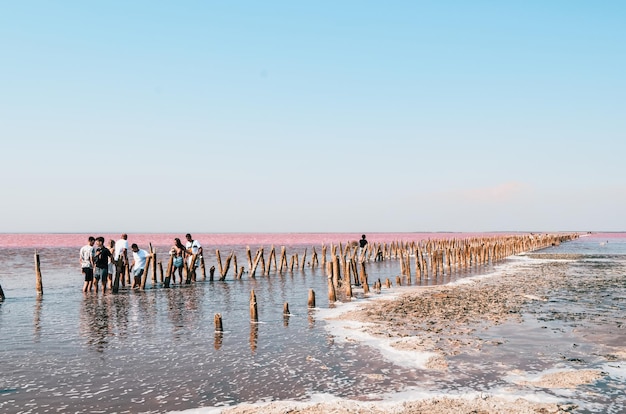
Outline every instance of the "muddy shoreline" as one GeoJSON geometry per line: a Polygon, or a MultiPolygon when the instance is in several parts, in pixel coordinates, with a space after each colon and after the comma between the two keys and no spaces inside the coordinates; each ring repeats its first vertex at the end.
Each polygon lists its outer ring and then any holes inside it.
{"type": "MultiPolygon", "coordinates": [[[[451,364],[464,357],[477,358],[506,342],[506,338],[498,339],[483,333],[500,325],[515,326],[527,318],[547,322],[544,328],[548,331],[551,321],[571,323],[572,331],[598,328],[581,326],[589,317],[583,313],[560,314],[549,307],[550,297],[564,290],[576,289],[567,272],[568,260],[547,261],[529,273],[528,269],[520,269],[493,276],[472,277],[453,285],[412,288],[396,297],[362,301],[356,308],[343,313],[329,322],[343,325],[349,338],[351,330],[387,341],[395,349],[428,356],[423,368],[448,373],[451,364]]],[[[389,413],[553,413],[578,412],[577,405],[567,401],[547,402],[532,399],[504,397],[478,392],[474,394],[399,401],[356,401],[341,399],[325,402],[274,402],[265,404],[243,405],[221,411],[225,414],[298,412],[303,413],[352,413],[356,412],[389,413]]],[[[531,379],[512,369],[507,373],[512,376],[521,375],[511,384],[527,394],[546,389],[573,390],[600,380],[607,374],[598,369],[589,369],[582,365],[576,368],[565,368],[555,360],[554,365],[561,368],[531,379]]],[[[626,348],[618,346],[603,346],[603,352],[597,353],[607,361],[620,361],[626,357],[626,348]]],[[[546,259],[544,254],[534,260],[546,259]]]]}

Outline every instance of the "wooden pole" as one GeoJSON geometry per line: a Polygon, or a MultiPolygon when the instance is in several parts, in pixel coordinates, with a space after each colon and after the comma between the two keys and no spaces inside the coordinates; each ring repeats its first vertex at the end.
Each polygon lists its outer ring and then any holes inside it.
{"type": "Polygon", "coordinates": [[[335,287],[333,282],[333,278],[332,276],[328,278],[328,294],[329,302],[331,303],[336,302],[336,296],[335,287]]]}
{"type": "Polygon", "coordinates": [[[304,270],[306,261],[307,252],[307,248],[305,248],[302,259],[301,266],[300,265],[301,270],[304,270]]]}
{"type": "Polygon", "coordinates": [[[170,257],[168,261],[167,270],[164,285],[165,287],[169,287],[173,270],[173,262],[174,256],[170,254],[170,257]]]}
{"type": "Polygon", "coordinates": [[[218,332],[223,332],[223,330],[222,317],[220,313],[216,313],[214,317],[215,327],[215,331],[218,332]]]}
{"type": "Polygon", "coordinates": [[[206,280],[206,270],[204,257],[202,254],[200,257],[200,266],[203,280],[206,280]]]}
{"type": "Polygon", "coordinates": [[[148,271],[152,262],[152,254],[147,257],[146,263],[143,274],[141,280],[140,288],[143,290],[145,289],[147,278],[148,271]]]}
{"type": "Polygon", "coordinates": [[[283,268],[288,266],[287,265],[286,250],[285,246],[281,246],[281,255],[280,259],[279,273],[281,273],[283,272],[283,268]]]}
{"type": "Polygon", "coordinates": [[[5,300],[5,296],[1,286],[0,284],[0,302],[5,300]]]}
{"type": "Polygon", "coordinates": [[[187,271],[186,284],[190,284],[193,279],[195,282],[195,266],[197,259],[197,254],[193,254],[189,265],[187,271]]]}
{"type": "Polygon", "coordinates": [[[284,302],[283,311],[283,315],[290,315],[289,307],[288,302],[284,302]]]}
{"type": "Polygon", "coordinates": [[[258,313],[256,297],[254,290],[251,290],[250,299],[250,315],[251,321],[257,322],[258,320],[258,313]]]}
{"type": "Polygon", "coordinates": [[[164,281],[164,273],[163,268],[162,261],[160,261],[158,262],[160,278],[161,283],[165,282],[164,281]]]}
{"type": "Polygon", "coordinates": [[[313,289],[311,289],[309,290],[308,299],[308,308],[315,308],[316,305],[315,300],[315,293],[313,289]]]}
{"type": "Polygon", "coordinates": [[[158,253],[154,252],[152,254],[152,264],[153,262],[152,271],[152,279],[153,285],[156,285],[157,281],[157,265],[156,267],[157,261],[157,254],[158,253]]]}
{"type": "Polygon", "coordinates": [[[219,249],[216,249],[216,259],[220,275],[224,276],[223,266],[222,264],[221,257],[219,249]]]}
{"type": "Polygon", "coordinates": [[[333,257],[332,263],[333,283],[335,287],[339,287],[341,275],[340,268],[339,256],[335,255],[333,257]]]}
{"type": "Polygon", "coordinates": [[[37,251],[35,251],[34,257],[35,261],[36,279],[36,289],[38,297],[43,295],[43,291],[42,276],[40,266],[40,259],[39,255],[37,251]]]}

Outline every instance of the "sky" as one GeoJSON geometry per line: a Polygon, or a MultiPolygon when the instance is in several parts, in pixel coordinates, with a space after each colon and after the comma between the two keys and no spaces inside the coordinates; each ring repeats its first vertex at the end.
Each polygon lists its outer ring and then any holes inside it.
{"type": "Polygon", "coordinates": [[[626,231],[626,2],[616,1],[317,1],[30,1],[0,0],[0,172],[2,179],[0,232],[337,232],[626,231]]]}

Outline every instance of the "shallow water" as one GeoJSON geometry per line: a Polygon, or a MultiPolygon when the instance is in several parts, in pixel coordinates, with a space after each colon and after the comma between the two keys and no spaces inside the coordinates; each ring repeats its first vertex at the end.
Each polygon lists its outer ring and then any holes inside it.
{"type": "MultiPolygon", "coordinates": [[[[383,360],[376,350],[356,344],[336,343],[324,328],[324,321],[316,318],[316,310],[307,309],[308,289],[315,290],[317,308],[328,308],[326,275],[320,268],[289,271],[251,278],[246,273],[241,280],[233,280],[232,268],[225,282],[200,280],[190,285],[175,284],[168,290],[149,282],[146,291],[121,289],[119,294],[83,293],[78,261],[78,247],[38,247],[43,277],[43,297],[38,299],[35,288],[33,247],[6,247],[0,249],[0,282],[8,299],[0,305],[0,348],[2,352],[2,375],[0,379],[0,412],[66,412],[161,412],[203,406],[215,406],[268,399],[305,398],[311,393],[325,392],[348,397],[357,397],[382,390],[398,389],[405,381],[416,381],[415,373],[383,360]],[[249,299],[251,290],[256,292],[260,322],[250,323],[249,299]],[[224,333],[216,333],[214,320],[215,313],[222,314],[224,333]],[[289,303],[290,316],[283,316],[283,305],[289,303]]],[[[369,263],[369,281],[389,277],[394,281],[400,265],[394,260],[369,263]]],[[[220,246],[223,262],[232,249],[236,252],[239,265],[247,265],[244,244],[220,246]]],[[[313,245],[287,245],[287,253],[302,255],[306,247],[310,259],[313,245]]],[[[57,245],[70,244],[73,237],[53,235],[57,245]]],[[[423,280],[425,284],[443,283],[468,273],[433,280],[423,280]]],[[[168,246],[154,245],[159,258],[167,257],[168,246]]],[[[206,247],[207,268],[215,264],[211,247],[206,247]]],[[[50,240],[38,235],[33,238],[38,245],[50,240]]],[[[20,241],[12,237],[9,244],[20,246],[20,241]]],[[[355,287],[356,301],[363,296],[355,287]]],[[[321,244],[315,248],[321,255],[321,244]]],[[[259,246],[251,246],[253,254],[259,246]]]]}
{"type": "MultiPolygon", "coordinates": [[[[312,394],[327,393],[347,398],[368,399],[411,388],[442,392],[489,391],[510,385],[501,376],[516,368],[530,373],[561,366],[592,366],[609,370],[606,345],[623,341],[623,329],[615,324],[624,318],[624,251],[617,248],[607,256],[598,242],[589,238],[542,251],[550,255],[582,255],[586,258],[566,261],[541,259],[524,261],[524,266],[545,266],[564,263],[560,271],[581,281],[570,289],[550,295],[550,300],[532,309],[538,322],[528,321],[520,327],[506,325],[484,332],[485,337],[506,338],[503,344],[491,347],[489,355],[459,356],[445,373],[394,364],[375,348],[332,336],[317,311],[307,309],[308,289],[314,289],[318,308],[328,309],[326,277],[322,270],[306,268],[292,272],[232,280],[232,272],[225,282],[205,281],[165,289],[151,284],[145,291],[122,290],[119,294],[82,294],[82,277],[78,268],[77,247],[39,248],[45,290],[42,299],[36,297],[32,247],[0,247],[0,282],[8,299],[0,305],[0,348],[3,354],[0,381],[0,411],[9,413],[76,412],[160,412],[279,399],[305,399],[312,394]],[[252,289],[256,292],[259,309],[259,323],[250,323],[249,296],[252,289]],[[214,314],[221,313],[225,332],[215,333],[214,314]],[[283,316],[283,303],[289,302],[291,316],[283,316]]],[[[610,409],[601,412],[620,412],[616,407],[624,407],[623,379],[617,375],[588,390],[586,410],[594,412],[594,404],[610,409]]],[[[390,260],[369,264],[369,281],[389,277],[394,282],[400,263],[390,260]]],[[[231,249],[236,249],[239,265],[245,264],[245,244],[222,246],[222,260],[231,249]]],[[[472,274],[460,273],[435,280],[425,280],[424,284],[446,283],[472,274]]],[[[302,254],[307,245],[287,245],[287,252],[302,254]]],[[[168,247],[155,244],[161,258],[168,247]]],[[[355,288],[356,301],[363,300],[362,292],[355,288]]],[[[611,248],[626,241],[610,240],[611,248]]],[[[584,398],[579,395],[567,395],[574,400],[584,398]]],[[[561,396],[558,392],[545,390],[547,394],[561,396]]],[[[494,272],[489,266],[478,271],[494,272]]]]}

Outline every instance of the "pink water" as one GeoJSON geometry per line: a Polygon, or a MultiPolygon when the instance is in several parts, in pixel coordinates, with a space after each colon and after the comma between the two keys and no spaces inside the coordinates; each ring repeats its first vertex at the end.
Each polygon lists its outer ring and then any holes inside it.
{"type": "MultiPolygon", "coordinates": [[[[361,234],[355,233],[199,233],[191,235],[202,244],[208,246],[252,245],[256,246],[267,245],[317,245],[342,242],[357,241],[361,238],[361,234]]],[[[116,240],[120,238],[120,233],[24,233],[17,234],[5,233],[0,235],[0,247],[78,247],[84,245],[89,236],[102,236],[107,240],[111,239],[116,240]]],[[[506,233],[406,233],[367,233],[367,240],[371,243],[386,243],[394,241],[415,241],[433,239],[501,236],[507,234],[519,234],[514,232],[506,233]]],[[[146,246],[150,243],[156,246],[164,246],[171,245],[176,237],[185,240],[185,234],[165,233],[128,233],[128,239],[130,243],[136,243],[141,247],[146,246]]]]}

